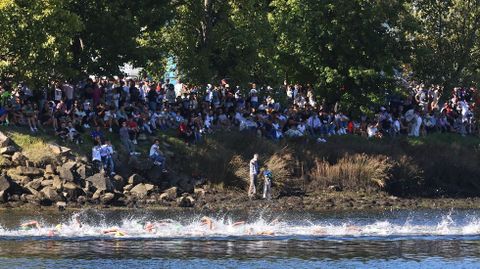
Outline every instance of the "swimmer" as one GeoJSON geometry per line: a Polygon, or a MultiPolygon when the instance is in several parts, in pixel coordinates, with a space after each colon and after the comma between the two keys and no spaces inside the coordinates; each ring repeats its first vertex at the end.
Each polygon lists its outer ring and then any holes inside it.
{"type": "Polygon", "coordinates": [[[272,231],[267,231],[255,232],[253,228],[249,228],[247,231],[247,234],[250,235],[268,236],[273,236],[276,234],[272,231]]]}
{"type": "Polygon", "coordinates": [[[210,230],[213,230],[214,229],[213,220],[210,218],[205,216],[201,218],[200,221],[202,225],[206,225],[210,230]]]}
{"type": "Polygon", "coordinates": [[[357,227],[359,226],[351,225],[347,225],[346,230],[346,232],[353,233],[361,232],[362,231],[361,228],[357,227]]]}
{"type": "Polygon", "coordinates": [[[327,233],[326,229],[321,227],[318,227],[312,230],[313,234],[318,235],[325,235],[327,233]]]}
{"type": "Polygon", "coordinates": [[[124,236],[128,233],[126,233],[116,228],[110,228],[112,229],[103,230],[102,233],[106,235],[108,235],[112,234],[116,236],[124,236]]]}
{"type": "Polygon", "coordinates": [[[40,224],[36,221],[30,221],[25,223],[24,223],[20,225],[20,229],[25,230],[29,230],[34,228],[39,229],[41,228],[40,224]]]}
{"type": "Polygon", "coordinates": [[[144,227],[144,230],[148,233],[154,233],[155,231],[155,225],[153,223],[149,222],[147,222],[144,227]]]}
{"type": "Polygon", "coordinates": [[[244,221],[239,221],[234,223],[230,226],[234,227],[244,225],[247,223],[244,221]]]}
{"type": "Polygon", "coordinates": [[[75,222],[79,228],[83,228],[81,227],[83,226],[80,220],[80,217],[79,216],[75,216],[74,218],[75,222]]]}

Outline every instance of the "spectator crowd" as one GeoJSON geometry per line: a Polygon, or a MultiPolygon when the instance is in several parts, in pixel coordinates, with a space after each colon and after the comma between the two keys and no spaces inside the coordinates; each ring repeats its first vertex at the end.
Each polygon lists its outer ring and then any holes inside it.
{"type": "MultiPolygon", "coordinates": [[[[74,143],[83,143],[82,133],[89,133],[94,142],[92,160],[114,175],[114,164],[111,157],[114,151],[112,144],[105,137],[106,132],[116,133],[126,151],[132,155],[141,154],[135,150],[138,141],[162,131],[173,130],[188,144],[198,143],[204,136],[219,131],[229,131],[250,132],[268,139],[277,140],[287,137],[313,137],[319,142],[324,142],[331,136],[353,134],[371,138],[392,137],[403,135],[417,137],[440,132],[456,133],[466,135],[478,132],[474,115],[478,103],[476,88],[456,87],[450,90],[437,85],[410,84],[409,93],[402,97],[391,98],[370,113],[356,117],[343,110],[338,103],[330,105],[319,99],[311,85],[285,85],[276,89],[269,86],[259,87],[253,83],[246,90],[238,86],[232,87],[224,80],[218,85],[194,86],[178,83],[174,85],[168,81],[161,83],[146,80],[124,79],[94,79],[90,78],[78,83],[58,82],[51,83],[51,87],[33,90],[24,83],[14,87],[7,83],[0,84],[0,123],[4,125],[25,125],[34,133],[52,128],[60,139],[74,143]]],[[[151,147],[149,155],[156,164],[165,167],[165,158],[159,148],[158,139],[151,147]]]]}

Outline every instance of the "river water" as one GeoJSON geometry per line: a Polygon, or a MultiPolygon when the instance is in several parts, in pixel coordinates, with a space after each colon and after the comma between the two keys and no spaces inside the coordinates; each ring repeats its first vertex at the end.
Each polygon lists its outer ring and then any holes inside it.
{"type": "Polygon", "coordinates": [[[449,211],[435,210],[379,212],[325,213],[285,212],[281,214],[263,212],[196,213],[191,211],[158,211],[136,210],[101,211],[88,210],[74,213],[16,211],[0,211],[0,268],[209,268],[428,268],[480,268],[480,210],[453,210],[449,211]],[[18,226],[32,220],[39,221],[39,227],[23,228],[18,226]],[[202,224],[201,218],[206,215],[212,219],[212,225],[202,224]]]}

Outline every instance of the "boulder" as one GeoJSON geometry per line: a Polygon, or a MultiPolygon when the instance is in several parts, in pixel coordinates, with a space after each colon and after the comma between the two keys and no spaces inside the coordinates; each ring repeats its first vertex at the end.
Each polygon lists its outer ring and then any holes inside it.
{"type": "Polygon", "coordinates": [[[206,191],[202,188],[195,187],[194,189],[194,193],[197,197],[201,197],[205,195],[206,191]]]}
{"type": "Polygon", "coordinates": [[[33,167],[16,166],[16,173],[17,175],[26,176],[39,176],[43,175],[43,171],[41,169],[33,167]]]}
{"type": "Polygon", "coordinates": [[[63,185],[63,189],[69,191],[74,191],[82,189],[80,187],[80,186],[72,182],[65,182],[63,185]]]}
{"type": "Polygon", "coordinates": [[[189,195],[185,195],[183,196],[178,198],[177,201],[177,205],[180,207],[193,207],[195,202],[194,198],[189,195]]]}
{"type": "Polygon", "coordinates": [[[59,176],[54,176],[53,178],[53,182],[52,184],[53,188],[57,189],[55,190],[59,190],[63,189],[63,181],[59,176]]]}
{"type": "Polygon", "coordinates": [[[113,201],[115,197],[115,194],[113,193],[107,192],[100,196],[100,199],[101,203],[106,204],[107,204],[113,201]]]}
{"type": "Polygon", "coordinates": [[[76,170],[76,172],[79,176],[82,179],[86,179],[88,177],[93,175],[93,171],[92,171],[91,167],[84,165],[80,165],[76,170]]]}
{"type": "Polygon", "coordinates": [[[128,192],[132,190],[130,189],[133,189],[134,185],[133,184],[129,184],[125,186],[124,186],[123,190],[128,192]]]}
{"type": "Polygon", "coordinates": [[[173,201],[176,199],[177,195],[177,191],[178,191],[177,187],[173,187],[166,190],[161,194],[159,198],[160,200],[173,201]]]}
{"type": "Polygon", "coordinates": [[[0,132],[0,147],[5,147],[9,146],[13,144],[11,139],[2,132],[0,132]]]}
{"type": "Polygon", "coordinates": [[[0,167],[5,168],[11,167],[13,164],[13,162],[7,158],[5,156],[2,161],[0,163],[0,167]]]}
{"type": "Polygon", "coordinates": [[[49,179],[47,180],[42,180],[41,182],[41,186],[45,187],[48,186],[52,186],[54,182],[54,180],[49,179]]]}
{"type": "Polygon", "coordinates": [[[5,203],[7,201],[6,192],[4,191],[0,191],[0,203],[5,203]]]}
{"type": "Polygon", "coordinates": [[[52,202],[60,201],[61,199],[60,195],[57,192],[53,187],[47,187],[49,186],[45,187],[40,191],[41,196],[42,194],[44,198],[45,198],[52,202]]]}
{"type": "Polygon", "coordinates": [[[59,155],[63,155],[71,151],[71,149],[66,147],[61,146],[54,144],[48,144],[48,146],[54,154],[58,156],[59,155]]]}
{"type": "Polygon", "coordinates": [[[102,173],[98,173],[88,178],[85,180],[91,182],[93,187],[98,191],[109,191],[113,190],[113,188],[112,183],[111,183],[109,178],[104,176],[102,173]]]}
{"type": "Polygon", "coordinates": [[[15,152],[12,156],[11,161],[12,159],[12,162],[18,165],[24,165],[26,160],[28,159],[20,152],[15,152]]]}
{"type": "Polygon", "coordinates": [[[92,196],[92,200],[96,200],[100,199],[100,195],[101,196],[103,191],[101,190],[97,190],[92,196]]]}
{"type": "Polygon", "coordinates": [[[4,176],[0,176],[0,192],[3,192],[8,190],[11,186],[11,184],[9,180],[4,176]]]}
{"type": "Polygon", "coordinates": [[[11,145],[9,146],[8,146],[0,148],[0,154],[11,155],[12,155],[19,150],[15,147],[16,146],[11,145]]]}
{"type": "Polygon", "coordinates": [[[131,189],[130,192],[140,198],[145,198],[143,197],[147,196],[148,192],[146,185],[147,184],[140,183],[131,189]]]}
{"type": "Polygon", "coordinates": [[[11,169],[7,170],[7,176],[11,178],[11,179],[19,184],[24,185],[31,181],[30,177],[26,176],[18,175],[16,169],[11,169]]]}
{"type": "Polygon", "coordinates": [[[38,191],[42,186],[41,184],[44,179],[42,178],[36,178],[29,182],[24,186],[27,188],[31,188],[38,191]]]}
{"type": "Polygon", "coordinates": [[[57,168],[61,178],[67,181],[71,181],[71,182],[75,180],[75,176],[74,172],[77,167],[77,163],[73,161],[66,161],[61,167],[57,168]]]}
{"type": "Polygon", "coordinates": [[[134,174],[130,176],[128,180],[128,184],[131,184],[136,185],[144,182],[144,178],[141,176],[137,174],[134,174]]]}
{"type": "Polygon", "coordinates": [[[85,204],[87,200],[85,196],[79,196],[77,199],[77,203],[80,204],[85,204]]]}
{"type": "Polygon", "coordinates": [[[25,187],[28,191],[29,193],[37,197],[38,197],[39,193],[40,192],[36,190],[31,187],[25,187]]]}
{"type": "Polygon", "coordinates": [[[47,165],[46,165],[45,169],[44,173],[45,171],[45,174],[55,174],[55,169],[53,165],[49,164],[47,165]]]}
{"type": "Polygon", "coordinates": [[[112,183],[115,189],[115,190],[122,191],[126,183],[124,178],[123,177],[119,175],[115,175],[111,180],[112,183]]]}
{"type": "Polygon", "coordinates": [[[60,201],[56,203],[56,205],[57,209],[61,211],[64,210],[65,210],[65,209],[67,205],[67,203],[62,201],[60,201]]]}

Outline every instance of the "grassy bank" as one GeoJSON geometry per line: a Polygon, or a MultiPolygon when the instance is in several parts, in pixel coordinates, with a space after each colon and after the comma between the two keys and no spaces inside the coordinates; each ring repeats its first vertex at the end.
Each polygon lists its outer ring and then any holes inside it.
{"type": "MultiPolygon", "coordinates": [[[[209,185],[219,190],[225,189],[244,190],[247,184],[248,172],[248,161],[255,152],[260,154],[262,166],[273,171],[276,195],[287,196],[318,193],[334,190],[341,191],[384,192],[388,194],[403,197],[476,197],[480,194],[480,139],[473,137],[463,137],[452,134],[437,134],[421,138],[367,139],[355,136],[330,137],[327,143],[317,143],[313,140],[305,139],[292,139],[275,142],[247,134],[235,132],[221,132],[207,137],[199,145],[189,146],[176,137],[175,132],[168,132],[157,135],[168,144],[168,151],[173,153],[168,162],[170,171],[177,175],[200,176],[206,178],[209,185]]],[[[46,131],[33,136],[23,128],[2,127],[0,130],[6,133],[23,151],[30,159],[40,162],[48,162],[52,155],[46,143],[62,143],[46,131]]],[[[84,145],[66,144],[71,147],[73,154],[84,158],[90,155],[91,143],[86,133],[84,145]]],[[[147,141],[141,142],[138,149],[146,155],[154,137],[149,137],[147,141]]],[[[107,134],[121,152],[121,147],[115,135],[107,134]]]]}

